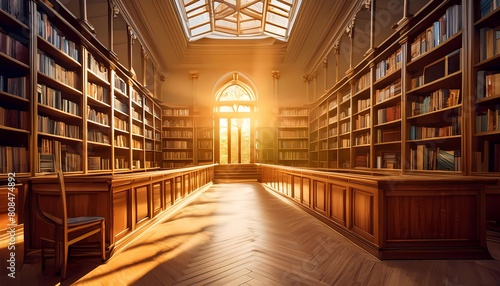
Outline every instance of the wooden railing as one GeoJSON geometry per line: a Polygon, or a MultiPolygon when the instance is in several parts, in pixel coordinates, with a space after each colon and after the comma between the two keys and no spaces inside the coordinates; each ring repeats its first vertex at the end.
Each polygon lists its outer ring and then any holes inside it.
{"type": "Polygon", "coordinates": [[[369,252],[381,259],[410,259],[489,258],[486,242],[485,197],[487,186],[498,185],[498,179],[490,177],[435,175],[431,176],[413,175],[393,175],[370,173],[329,172],[261,164],[259,168],[263,184],[293,201],[369,252]]]}
{"type": "MultiPolygon", "coordinates": [[[[214,173],[214,164],[202,166],[169,170],[109,175],[78,175],[65,177],[69,216],[103,216],[106,220],[106,238],[107,248],[110,253],[118,249],[128,241],[139,234],[141,229],[154,221],[160,214],[174,206],[202,187],[212,184],[214,173]]],[[[58,211],[54,196],[57,192],[57,184],[55,176],[44,176],[29,179],[25,185],[28,192],[28,205],[33,208],[33,201],[37,194],[42,194],[38,199],[42,209],[56,215],[58,211]]],[[[54,230],[38,217],[33,209],[29,209],[29,221],[25,223],[26,242],[29,248],[40,248],[39,237],[53,235],[54,230]]]]}

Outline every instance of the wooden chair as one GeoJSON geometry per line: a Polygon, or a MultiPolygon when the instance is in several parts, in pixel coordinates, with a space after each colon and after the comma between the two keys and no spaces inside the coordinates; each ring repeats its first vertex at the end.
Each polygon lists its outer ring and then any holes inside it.
{"type": "Polygon", "coordinates": [[[68,217],[66,198],[66,194],[64,178],[62,171],[58,169],[57,174],[59,189],[59,201],[62,212],[59,217],[43,211],[38,204],[38,199],[35,199],[36,209],[39,216],[45,221],[55,226],[55,235],[54,239],[41,237],[42,243],[42,271],[44,270],[47,257],[47,253],[43,244],[48,242],[54,245],[54,251],[56,271],[61,270],[61,279],[66,279],[66,271],[68,260],[69,250],[69,246],[95,234],[100,233],[100,253],[102,261],[106,260],[105,249],[105,221],[104,217],[92,216],[68,217]]]}

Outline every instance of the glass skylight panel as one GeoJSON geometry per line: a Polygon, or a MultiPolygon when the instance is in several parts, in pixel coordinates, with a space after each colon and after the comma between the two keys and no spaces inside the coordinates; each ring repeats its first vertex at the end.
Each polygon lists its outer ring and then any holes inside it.
{"type": "Polygon", "coordinates": [[[286,41],[290,33],[291,28],[302,0],[175,0],[186,31],[191,40],[197,39],[203,36],[214,38],[227,37],[243,38],[248,39],[250,36],[258,38],[270,36],[286,41]]]}

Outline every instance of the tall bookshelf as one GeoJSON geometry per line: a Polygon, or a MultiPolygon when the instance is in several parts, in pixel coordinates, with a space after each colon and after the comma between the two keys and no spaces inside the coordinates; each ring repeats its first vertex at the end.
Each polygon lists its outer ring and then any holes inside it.
{"type": "Polygon", "coordinates": [[[277,120],[278,127],[277,125],[278,164],[299,167],[305,167],[309,166],[309,109],[302,107],[281,107],[279,110],[279,114],[277,120]]]}
{"type": "MultiPolygon", "coordinates": [[[[136,41],[135,50],[139,50],[139,57],[134,54],[134,66],[138,73],[133,72],[132,63],[121,63],[108,41],[101,42],[87,30],[89,26],[83,25],[86,14],[81,6],[67,7],[56,1],[0,0],[0,62],[2,66],[0,73],[0,130],[2,134],[0,141],[0,177],[6,178],[8,172],[16,172],[16,177],[25,177],[54,172],[57,162],[65,173],[107,173],[126,172],[161,168],[161,108],[154,98],[154,90],[151,83],[146,87],[145,66],[152,68],[151,58],[142,58],[136,41]]],[[[111,37],[120,31],[108,30],[108,21],[95,28],[94,33],[111,37]]],[[[129,49],[121,49],[127,53],[134,53],[129,49]]],[[[122,60],[128,58],[120,54],[122,60]]]]}
{"type": "Polygon", "coordinates": [[[479,174],[490,174],[498,176],[500,173],[500,25],[498,21],[500,14],[500,1],[496,0],[484,0],[482,1],[473,1],[473,6],[474,10],[473,14],[472,35],[474,41],[472,56],[473,67],[472,76],[472,96],[471,103],[473,112],[471,116],[473,120],[470,127],[472,131],[472,172],[479,174]]]}
{"type": "Polygon", "coordinates": [[[30,49],[30,29],[28,25],[27,10],[27,1],[19,1],[14,5],[6,5],[15,3],[5,2],[0,8],[0,56],[0,64],[2,68],[0,72],[0,130],[3,134],[0,139],[0,177],[7,178],[7,173],[15,172],[21,175],[30,173],[32,167],[30,157],[30,135],[32,131],[31,117],[32,99],[29,82],[31,78],[29,57],[30,49]]]}
{"type": "MultiPolygon", "coordinates": [[[[474,163],[473,172],[495,171],[494,157],[499,146],[497,125],[498,119],[497,99],[489,82],[494,82],[498,61],[496,30],[498,26],[494,19],[498,11],[493,1],[474,1],[465,4],[455,1],[406,3],[407,10],[402,9],[391,11],[392,29],[384,30],[366,15],[387,11],[388,0],[360,7],[352,22],[336,42],[327,58],[333,71],[325,74],[331,74],[334,83],[314,104],[310,118],[310,142],[311,166],[316,168],[361,169],[403,173],[434,172],[450,174],[464,174],[471,170],[463,166],[470,151],[474,163]],[[468,48],[464,28],[469,24],[469,17],[463,17],[473,2],[477,7],[488,6],[481,12],[476,12],[476,22],[472,24],[475,37],[476,51],[473,56],[477,64],[471,63],[467,54],[468,48]],[[469,101],[469,92],[464,92],[469,86],[471,64],[475,64],[473,80],[479,82],[473,91],[478,93],[477,99],[465,108],[464,104],[469,101]],[[375,26],[370,35],[356,28],[364,24],[375,26]],[[372,38],[371,45],[363,46],[359,37],[372,38]],[[325,122],[327,138],[327,154],[323,154],[325,122]],[[469,146],[467,134],[472,134],[473,150],[469,146]],[[464,119],[464,111],[474,110],[473,114],[464,119]],[[468,118],[473,118],[470,127],[465,127],[468,118]],[[482,131],[470,132],[472,127],[482,131]]],[[[324,72],[318,69],[315,73],[324,72]]]]}
{"type": "Polygon", "coordinates": [[[194,136],[195,132],[194,125],[194,118],[191,109],[184,107],[162,107],[162,150],[163,168],[178,168],[194,164],[194,136]]]}
{"type": "Polygon", "coordinates": [[[213,152],[214,146],[214,138],[213,117],[209,116],[196,116],[194,120],[195,120],[195,143],[194,150],[195,154],[194,158],[195,160],[195,164],[199,165],[206,164],[210,164],[214,162],[214,156],[213,152]]]}
{"type": "Polygon", "coordinates": [[[59,164],[64,172],[84,172],[82,159],[83,149],[83,102],[82,83],[84,69],[82,47],[78,44],[79,38],[69,27],[64,24],[64,20],[57,14],[53,16],[53,9],[44,2],[33,3],[35,12],[32,32],[34,36],[35,58],[33,65],[36,70],[35,78],[37,95],[38,99],[35,108],[35,123],[36,129],[34,133],[38,147],[37,158],[38,165],[37,172],[53,172],[55,166],[50,164],[57,157],[55,153],[61,153],[59,164]]]}

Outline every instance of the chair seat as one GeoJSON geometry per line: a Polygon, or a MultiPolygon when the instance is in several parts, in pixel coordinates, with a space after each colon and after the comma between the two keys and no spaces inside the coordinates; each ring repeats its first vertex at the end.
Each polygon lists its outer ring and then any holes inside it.
{"type": "Polygon", "coordinates": [[[104,220],[104,217],[94,216],[80,216],[82,217],[78,217],[68,218],[68,226],[74,226],[78,225],[83,224],[94,222],[98,222],[104,220]]]}

